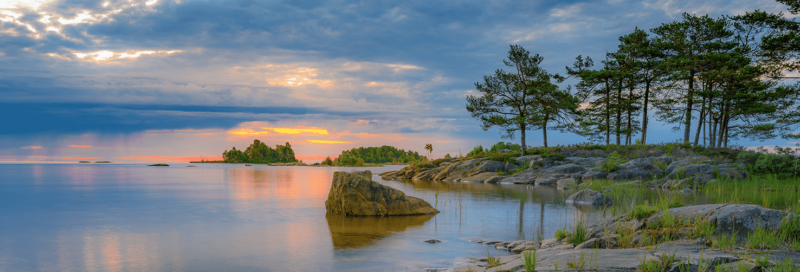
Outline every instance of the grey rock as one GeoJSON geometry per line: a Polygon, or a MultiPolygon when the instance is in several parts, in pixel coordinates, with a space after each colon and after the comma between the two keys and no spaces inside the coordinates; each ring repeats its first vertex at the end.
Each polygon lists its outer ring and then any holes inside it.
{"type": "Polygon", "coordinates": [[[540,170],[540,172],[545,173],[557,173],[568,174],[585,172],[586,170],[585,168],[579,165],[571,164],[565,164],[563,165],[555,166],[540,170]]]}
{"type": "Polygon", "coordinates": [[[495,176],[490,178],[489,178],[485,180],[484,179],[484,183],[488,183],[493,184],[498,183],[503,181],[508,177],[506,176],[495,176]]]}
{"type": "Polygon", "coordinates": [[[540,249],[541,248],[548,248],[563,244],[565,243],[561,242],[554,238],[548,238],[550,239],[545,239],[541,241],[540,249]]]}
{"type": "Polygon", "coordinates": [[[546,174],[536,178],[535,184],[536,186],[545,185],[556,185],[558,180],[570,177],[570,176],[563,174],[546,174]]]}
{"type": "Polygon", "coordinates": [[[617,181],[634,180],[639,179],[644,180],[648,180],[659,177],[663,174],[660,168],[658,168],[652,165],[642,164],[635,168],[623,169],[608,174],[607,178],[608,180],[617,181]]]}
{"type": "Polygon", "coordinates": [[[700,163],[708,160],[708,158],[704,157],[692,157],[690,158],[674,161],[670,164],[669,164],[665,170],[665,173],[671,173],[675,171],[678,167],[690,165],[700,163]]]}
{"type": "Polygon", "coordinates": [[[431,169],[423,171],[422,171],[414,175],[412,178],[413,181],[424,180],[433,180],[436,175],[444,168],[440,167],[438,168],[431,169]]]}
{"type": "Polygon", "coordinates": [[[536,180],[537,176],[531,170],[527,170],[520,173],[510,176],[502,181],[505,183],[524,184],[534,184],[536,180]]]}
{"type": "Polygon", "coordinates": [[[520,167],[519,165],[512,163],[508,162],[505,164],[505,168],[504,172],[509,173],[513,172],[514,171],[520,167]]]}
{"type": "Polygon", "coordinates": [[[694,191],[690,189],[687,188],[687,189],[680,190],[680,192],[686,194],[690,194],[694,193],[694,191]]]}
{"type": "Polygon", "coordinates": [[[603,180],[607,178],[608,173],[607,172],[595,171],[591,171],[591,170],[584,173],[581,178],[583,181],[598,180],[603,180]]]}
{"type": "Polygon", "coordinates": [[[493,172],[484,172],[479,174],[470,176],[464,178],[460,180],[463,182],[477,182],[482,183],[489,179],[493,178],[498,176],[498,174],[493,172]]]}
{"type": "MultiPolygon", "coordinates": [[[[537,251],[537,271],[555,271],[555,264],[559,264],[559,270],[568,270],[567,263],[572,262],[580,258],[581,254],[585,256],[588,266],[590,253],[596,256],[596,267],[591,269],[598,271],[638,271],[641,261],[659,260],[660,259],[648,251],[637,249],[600,249],[590,252],[586,249],[567,249],[565,250],[541,250],[537,251]]],[[[472,264],[457,267],[452,270],[459,272],[470,271],[518,271],[523,268],[524,262],[520,255],[513,255],[513,257],[504,258],[500,256],[500,266],[489,269],[485,269],[485,262],[476,262],[472,264]]]]}
{"type": "Polygon", "coordinates": [[[606,189],[606,190],[603,191],[605,192],[612,192],[614,191],[610,189],[606,189]]]}
{"type": "Polygon", "coordinates": [[[585,242],[575,246],[575,249],[593,249],[606,248],[610,248],[609,246],[612,246],[611,248],[613,248],[611,243],[607,240],[598,238],[592,238],[590,239],[589,239],[585,242]]]}
{"type": "Polygon", "coordinates": [[[504,171],[506,167],[506,163],[496,161],[492,161],[488,160],[484,161],[478,166],[472,170],[472,173],[475,174],[486,172],[499,172],[504,171]]]}
{"type": "Polygon", "coordinates": [[[563,250],[574,249],[576,245],[572,244],[561,244],[563,245],[559,245],[551,247],[544,249],[540,249],[540,251],[546,251],[559,250],[563,250]]]}
{"type": "Polygon", "coordinates": [[[556,184],[558,189],[566,190],[577,185],[577,181],[573,178],[568,178],[564,179],[559,179],[556,184]]]}
{"type": "MultiPolygon", "coordinates": [[[[709,223],[716,224],[717,228],[716,235],[725,234],[729,235],[735,233],[740,237],[737,240],[743,241],[744,237],[759,227],[766,229],[778,229],[781,221],[784,216],[791,218],[795,216],[784,211],[769,209],[758,205],[736,204],[708,204],[706,205],[701,205],[673,208],[666,210],[685,222],[693,222],[696,220],[707,220],[709,223]]],[[[665,211],[661,211],[649,217],[646,221],[646,225],[652,225],[657,223],[662,217],[665,211]]]]}
{"type": "Polygon", "coordinates": [[[565,202],[570,204],[581,205],[606,206],[613,205],[613,200],[608,196],[600,192],[588,189],[584,189],[571,195],[567,198],[565,202]]]}
{"type": "Polygon", "coordinates": [[[659,244],[654,253],[656,255],[666,254],[670,255],[674,254],[677,259],[684,263],[688,263],[694,266],[695,272],[699,263],[699,259],[701,252],[703,255],[704,263],[706,263],[709,268],[722,264],[734,262],[741,260],[737,256],[706,247],[697,240],[679,240],[665,243],[659,244]]]}
{"type": "Polygon", "coordinates": [[[433,244],[437,243],[441,243],[443,241],[436,239],[428,239],[430,240],[426,240],[422,242],[433,244]]]}
{"type": "Polygon", "coordinates": [[[708,172],[713,171],[713,166],[706,164],[699,164],[695,165],[685,165],[676,168],[666,176],[670,179],[690,177],[692,176],[704,174],[708,172]],[[683,172],[681,176],[677,177],[682,170],[683,172]]]}
{"type": "Polygon", "coordinates": [[[541,158],[541,156],[539,155],[528,155],[524,156],[516,157],[515,159],[518,165],[522,165],[526,163],[526,162],[531,163],[529,162],[535,161],[541,158]]]}
{"type": "Polygon", "coordinates": [[[599,167],[602,162],[608,160],[601,158],[589,158],[573,157],[569,157],[565,159],[565,160],[578,165],[586,167],[599,167]]]}

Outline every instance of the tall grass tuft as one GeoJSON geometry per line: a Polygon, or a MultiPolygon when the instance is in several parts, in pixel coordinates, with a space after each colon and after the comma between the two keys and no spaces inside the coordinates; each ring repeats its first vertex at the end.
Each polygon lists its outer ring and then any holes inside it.
{"type": "Polygon", "coordinates": [[[523,253],[524,267],[524,268],[526,272],[531,272],[535,271],[536,264],[537,260],[536,252],[537,251],[534,250],[530,251],[526,251],[523,253]]]}
{"type": "Polygon", "coordinates": [[[567,242],[573,244],[577,245],[582,243],[586,241],[588,237],[587,231],[582,222],[579,222],[572,231],[567,234],[567,242]]]}

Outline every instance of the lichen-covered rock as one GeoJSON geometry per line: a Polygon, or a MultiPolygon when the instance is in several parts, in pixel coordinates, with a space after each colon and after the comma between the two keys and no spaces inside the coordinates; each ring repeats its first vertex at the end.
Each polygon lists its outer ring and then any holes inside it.
{"type": "Polygon", "coordinates": [[[657,224],[662,218],[665,212],[668,212],[685,222],[693,222],[696,220],[705,220],[712,224],[716,224],[717,228],[716,234],[730,234],[735,233],[741,238],[758,228],[769,229],[775,229],[779,228],[781,220],[786,216],[794,218],[794,215],[783,211],[765,208],[759,205],[739,204],[709,204],[705,205],[701,205],[673,208],[659,212],[649,217],[646,221],[647,226],[657,224]]]}
{"type": "Polygon", "coordinates": [[[565,201],[566,203],[578,205],[606,206],[613,205],[613,200],[608,196],[600,192],[588,189],[584,189],[569,196],[565,201]]]}
{"type": "Polygon", "coordinates": [[[542,173],[560,173],[567,174],[585,172],[586,170],[585,168],[579,165],[571,164],[566,164],[564,165],[554,166],[541,170],[542,173]]]}
{"type": "Polygon", "coordinates": [[[435,168],[427,170],[422,171],[414,175],[412,178],[413,181],[422,180],[433,180],[433,178],[444,168],[440,167],[439,168],[435,168]]]}
{"type": "Polygon", "coordinates": [[[602,180],[606,179],[608,174],[607,172],[595,171],[588,171],[582,175],[581,179],[584,183],[585,182],[592,180],[602,180]]]}
{"type": "Polygon", "coordinates": [[[643,164],[638,167],[630,169],[622,169],[608,174],[607,179],[613,181],[638,180],[636,179],[646,180],[650,180],[658,177],[663,173],[660,169],[652,165],[643,164]]]}
{"type": "Polygon", "coordinates": [[[545,185],[556,185],[558,180],[566,178],[570,178],[572,176],[565,174],[548,174],[537,177],[535,183],[536,186],[545,185]]]}
{"type": "Polygon", "coordinates": [[[472,173],[476,173],[474,174],[485,172],[496,172],[505,171],[506,165],[505,163],[501,162],[488,160],[483,162],[478,166],[476,168],[472,169],[472,173]]]}
{"type": "Polygon", "coordinates": [[[570,188],[574,187],[577,185],[577,181],[573,178],[564,178],[566,179],[561,179],[557,181],[557,188],[559,189],[566,190],[570,188]]]}
{"type": "Polygon", "coordinates": [[[484,179],[484,183],[488,183],[493,184],[498,183],[502,181],[504,182],[507,177],[508,176],[496,176],[489,178],[485,180],[484,179]]]}
{"type": "Polygon", "coordinates": [[[498,174],[493,172],[484,172],[479,174],[471,176],[461,179],[462,182],[478,182],[482,183],[489,179],[493,178],[498,176],[498,174]]]}
{"type": "Polygon", "coordinates": [[[502,181],[504,182],[518,184],[533,184],[536,180],[537,176],[530,170],[526,170],[526,171],[510,176],[507,178],[502,181]]]}
{"type": "Polygon", "coordinates": [[[325,203],[326,209],[329,213],[340,214],[351,216],[375,216],[398,215],[413,215],[432,214],[439,213],[429,203],[421,199],[414,197],[405,195],[402,191],[380,184],[371,180],[371,172],[367,171],[357,172],[358,173],[335,172],[328,198],[325,203]],[[369,180],[367,177],[368,172],[369,180]]]}
{"type": "Polygon", "coordinates": [[[705,173],[713,171],[713,166],[706,164],[698,164],[696,165],[687,165],[678,167],[667,175],[667,178],[672,179],[689,177],[697,175],[705,174],[705,173]]]}

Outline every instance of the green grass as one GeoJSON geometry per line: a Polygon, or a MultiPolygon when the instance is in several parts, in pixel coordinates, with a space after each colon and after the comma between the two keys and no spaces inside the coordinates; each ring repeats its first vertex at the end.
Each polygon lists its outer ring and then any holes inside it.
{"type": "Polygon", "coordinates": [[[492,257],[489,252],[488,247],[487,249],[487,268],[491,268],[493,267],[500,266],[501,264],[499,260],[500,259],[496,257],[492,257]]]}
{"type": "Polygon", "coordinates": [[[693,224],[692,229],[693,227],[693,238],[697,239],[700,238],[705,238],[711,240],[712,236],[716,231],[716,225],[711,223],[707,220],[701,219],[696,219],[693,224]]]}
{"type": "Polygon", "coordinates": [[[568,232],[564,229],[560,229],[556,230],[554,238],[556,238],[559,242],[568,236],[568,232]]]}
{"type": "Polygon", "coordinates": [[[774,249],[778,248],[783,241],[783,239],[773,231],[767,230],[759,226],[747,236],[745,242],[745,246],[750,249],[774,249]]]}
{"type": "Polygon", "coordinates": [[[714,239],[713,244],[714,247],[719,249],[724,252],[731,252],[736,246],[736,241],[737,239],[735,233],[732,235],[723,234],[719,235],[714,239]]]}
{"type": "Polygon", "coordinates": [[[524,268],[526,272],[531,272],[535,271],[536,263],[538,261],[535,250],[531,250],[533,251],[525,251],[523,254],[523,259],[524,263],[523,268],[524,268]]]}
{"type": "Polygon", "coordinates": [[[588,240],[588,235],[586,230],[582,222],[577,222],[579,223],[575,225],[574,229],[567,234],[567,242],[576,245],[580,244],[588,240]]]}

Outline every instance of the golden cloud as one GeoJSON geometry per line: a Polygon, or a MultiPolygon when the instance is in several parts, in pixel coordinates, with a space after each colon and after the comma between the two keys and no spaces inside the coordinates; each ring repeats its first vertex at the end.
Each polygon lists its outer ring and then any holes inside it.
{"type": "Polygon", "coordinates": [[[26,147],[21,147],[21,149],[39,149],[44,147],[41,146],[24,146],[26,147]]]}
{"type": "Polygon", "coordinates": [[[307,141],[312,143],[327,144],[346,144],[351,142],[341,141],[323,140],[307,140],[307,141]]]}
{"type": "Polygon", "coordinates": [[[70,147],[77,148],[91,148],[91,146],[87,145],[69,145],[70,147]]]}
{"type": "Polygon", "coordinates": [[[262,129],[268,129],[273,131],[277,133],[286,134],[292,134],[311,133],[315,134],[328,135],[329,133],[326,129],[316,128],[317,127],[303,128],[266,128],[266,127],[262,129]]]}

